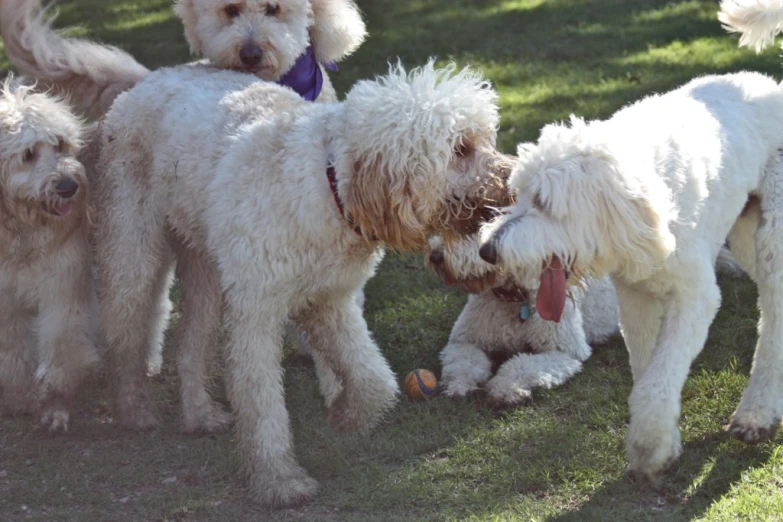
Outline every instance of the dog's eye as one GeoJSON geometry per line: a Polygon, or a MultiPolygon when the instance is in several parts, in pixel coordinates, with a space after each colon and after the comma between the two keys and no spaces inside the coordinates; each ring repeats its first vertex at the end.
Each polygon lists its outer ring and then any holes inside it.
{"type": "Polygon", "coordinates": [[[239,5],[235,4],[230,4],[224,7],[224,11],[225,15],[229,18],[236,18],[241,14],[241,10],[239,5]]]}
{"type": "Polygon", "coordinates": [[[269,16],[274,16],[278,14],[280,10],[280,5],[278,4],[267,4],[266,7],[266,14],[269,16]]]}
{"type": "Polygon", "coordinates": [[[35,159],[36,154],[36,150],[33,148],[28,148],[24,153],[23,158],[23,162],[27,163],[35,159]]]}
{"type": "Polygon", "coordinates": [[[63,153],[66,151],[67,145],[63,138],[61,136],[59,139],[58,137],[58,142],[56,147],[56,151],[59,153],[63,153]]]}

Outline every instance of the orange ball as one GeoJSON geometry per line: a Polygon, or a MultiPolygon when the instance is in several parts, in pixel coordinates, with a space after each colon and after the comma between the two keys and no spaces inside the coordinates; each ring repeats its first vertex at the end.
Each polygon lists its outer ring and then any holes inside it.
{"type": "Polygon", "coordinates": [[[433,373],[425,369],[418,369],[409,373],[406,377],[403,383],[403,389],[407,396],[412,399],[428,398],[434,396],[437,392],[438,383],[437,379],[433,373]]]}

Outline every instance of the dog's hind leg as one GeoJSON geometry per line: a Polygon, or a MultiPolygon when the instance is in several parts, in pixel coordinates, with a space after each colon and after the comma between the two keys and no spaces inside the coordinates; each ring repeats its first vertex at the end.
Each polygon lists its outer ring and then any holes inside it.
{"type": "Polygon", "coordinates": [[[230,423],[232,417],[210,398],[208,391],[208,379],[207,364],[211,353],[217,346],[217,339],[222,316],[222,294],[215,264],[204,253],[190,249],[180,244],[177,248],[177,273],[182,284],[181,305],[182,315],[179,322],[176,335],[178,372],[181,382],[180,392],[183,420],[183,431],[187,433],[210,433],[224,430],[230,423]]]}
{"type": "MultiPolygon", "coordinates": [[[[630,427],[627,439],[627,454],[630,470],[641,473],[654,483],[662,471],[681,454],[680,432],[678,426],[681,393],[692,362],[701,351],[706,341],[709,328],[720,304],[720,290],[717,284],[712,258],[701,254],[709,249],[691,245],[693,257],[680,261],[687,264],[681,268],[688,278],[681,278],[673,282],[664,300],[663,319],[655,346],[649,357],[636,357],[636,364],[647,358],[646,368],[640,374],[641,366],[634,367],[634,386],[629,399],[630,427]]],[[[623,298],[628,293],[620,292],[621,311],[629,305],[623,298]]],[[[633,349],[630,343],[628,347],[634,362],[633,349]]],[[[651,294],[647,299],[656,300],[651,294]]],[[[627,324],[624,318],[623,327],[627,324]]]]}
{"type": "Polygon", "coordinates": [[[314,350],[319,351],[341,379],[343,386],[341,394],[334,400],[330,409],[330,417],[333,425],[340,430],[366,432],[376,424],[395,402],[399,389],[395,376],[379,349],[371,338],[365,321],[354,295],[331,296],[328,301],[314,304],[309,312],[300,318],[300,323],[307,333],[314,350]]]}
{"type": "Polygon", "coordinates": [[[618,299],[621,330],[628,353],[634,382],[640,379],[647,367],[652,356],[662,323],[663,313],[663,304],[658,298],[619,282],[615,283],[618,299]]]}
{"type": "Polygon", "coordinates": [[[783,161],[778,160],[774,169],[768,170],[763,182],[761,194],[759,227],[755,234],[755,279],[757,283],[760,314],[757,343],[749,384],[729,426],[729,431],[734,437],[749,443],[756,443],[774,436],[779,427],[783,413],[783,167],[783,161]]]}
{"type": "MultiPolygon", "coordinates": [[[[139,199],[125,195],[141,192],[131,187],[124,187],[115,194],[106,194],[99,199],[98,216],[99,229],[96,235],[96,260],[99,284],[101,327],[107,345],[109,378],[114,397],[116,421],[121,425],[136,429],[147,429],[157,424],[147,382],[148,358],[155,344],[159,343],[169,317],[170,305],[168,295],[174,256],[169,245],[164,219],[156,214],[154,209],[138,208],[138,204],[149,204],[150,200],[139,199]]],[[[122,180],[131,178],[130,174],[106,172],[108,178],[122,180]]]]}

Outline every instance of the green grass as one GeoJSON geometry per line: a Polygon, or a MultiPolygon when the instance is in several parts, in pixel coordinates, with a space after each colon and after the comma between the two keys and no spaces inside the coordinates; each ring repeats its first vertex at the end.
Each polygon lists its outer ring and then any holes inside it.
{"type": "MultiPolygon", "coordinates": [[[[309,361],[290,353],[286,360],[287,402],[291,415],[298,459],[322,485],[319,495],[305,507],[272,512],[246,502],[231,435],[189,438],[177,432],[177,379],[170,360],[153,385],[166,422],[159,430],[144,434],[123,433],[109,423],[104,387],[98,378],[88,388],[69,434],[54,437],[37,429],[31,419],[0,420],[0,521],[41,520],[104,521],[113,520],[221,521],[226,520],[462,520],[655,521],[783,520],[783,455],[779,440],[750,447],[728,438],[723,430],[745,387],[755,344],[755,289],[742,279],[722,281],[724,304],[683,393],[682,429],[685,453],[657,492],[630,480],[624,473],[624,445],[631,378],[621,339],[599,347],[581,374],[560,389],[536,393],[533,404],[510,411],[493,411],[481,396],[458,402],[439,397],[424,403],[401,402],[381,427],[368,437],[336,434],[328,425],[309,361]]],[[[774,49],[758,56],[736,47],[736,38],[724,33],[715,18],[717,1],[583,0],[361,0],[372,38],[333,77],[342,92],[356,80],[384,72],[388,60],[399,55],[407,65],[420,64],[432,55],[481,68],[500,91],[503,119],[498,146],[513,153],[516,142],[535,139],[542,124],[574,114],[601,118],[645,94],[668,89],[701,74],[753,69],[780,76],[781,60],[774,49]]],[[[399,376],[416,367],[439,369],[438,354],[466,298],[423,271],[419,257],[389,256],[367,288],[366,318],[375,336],[399,376]]],[[[62,3],[60,25],[80,25],[74,33],[118,44],[152,68],[189,60],[180,24],[170,14],[170,0],[75,0],[62,3]]],[[[219,378],[215,393],[225,396],[219,378]]]]}

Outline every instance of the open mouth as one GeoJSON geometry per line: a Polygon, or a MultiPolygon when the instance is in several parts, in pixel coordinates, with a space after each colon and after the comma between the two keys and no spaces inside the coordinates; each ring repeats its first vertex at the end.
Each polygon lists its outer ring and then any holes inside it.
{"type": "Polygon", "coordinates": [[[65,217],[69,216],[72,212],[75,204],[73,201],[59,201],[50,207],[47,207],[47,211],[51,214],[58,217],[65,217]]]}

